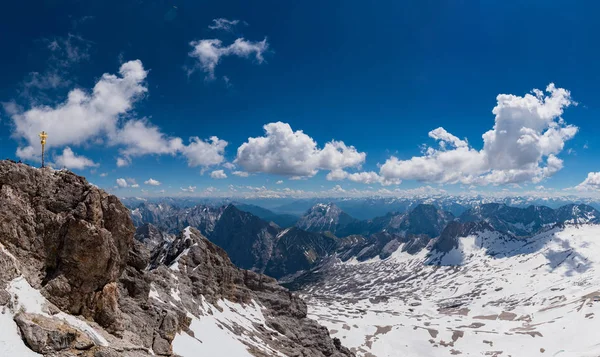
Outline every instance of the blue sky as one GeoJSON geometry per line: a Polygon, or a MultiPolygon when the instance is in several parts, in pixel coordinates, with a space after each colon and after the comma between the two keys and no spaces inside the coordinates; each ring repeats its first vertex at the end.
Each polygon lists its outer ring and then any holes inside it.
{"type": "Polygon", "coordinates": [[[348,195],[365,192],[444,189],[449,192],[532,191],[551,190],[584,193],[595,192],[600,182],[596,133],[600,130],[597,80],[600,76],[597,40],[600,30],[595,17],[600,7],[593,2],[524,1],[514,5],[499,1],[484,2],[432,1],[327,2],[243,1],[124,1],[93,2],[29,1],[4,3],[0,12],[0,41],[5,55],[0,57],[0,100],[4,108],[1,119],[0,149],[4,155],[38,165],[39,145],[32,139],[39,128],[49,131],[48,160],[56,167],[66,166],[98,185],[123,195],[236,195],[246,191],[306,195],[319,191],[348,195]],[[543,91],[552,82],[557,89],[525,98],[535,87],[543,91]],[[503,111],[495,116],[499,94],[513,94],[502,99],[503,111]],[[483,134],[494,129],[495,122],[500,123],[484,147],[483,134]],[[108,94],[94,95],[93,87],[107,88],[108,94]],[[161,185],[145,184],[151,177],[161,185]],[[262,127],[270,123],[271,135],[262,127]]]}

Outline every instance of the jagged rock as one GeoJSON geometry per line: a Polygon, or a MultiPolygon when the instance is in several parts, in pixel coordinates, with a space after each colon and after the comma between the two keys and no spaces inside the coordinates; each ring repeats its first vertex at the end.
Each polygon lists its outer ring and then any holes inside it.
{"type": "MultiPolygon", "coordinates": [[[[343,347],[336,347],[327,330],[314,321],[307,318],[307,307],[304,301],[281,286],[272,278],[253,271],[239,269],[232,264],[224,250],[213,244],[196,229],[188,228],[174,241],[161,247],[153,256],[154,261],[149,265],[159,267],[151,271],[154,276],[162,276],[153,282],[161,292],[160,296],[168,297],[172,285],[161,282],[178,281],[180,301],[169,300],[169,304],[178,305],[194,314],[199,314],[198,307],[193,302],[203,299],[215,305],[222,299],[249,305],[253,300],[263,306],[263,314],[266,319],[266,326],[280,333],[276,335],[264,328],[260,339],[276,350],[291,356],[352,356],[353,354],[343,347]]],[[[167,315],[161,325],[161,337],[167,340],[172,336],[165,334],[167,326],[171,332],[186,329],[180,322],[183,316],[167,315]],[[178,328],[174,328],[176,321],[180,323],[178,328]]]]}
{"type": "Polygon", "coordinates": [[[45,296],[62,310],[92,317],[106,305],[93,305],[100,297],[98,293],[108,284],[117,280],[126,264],[128,253],[132,243],[134,229],[126,209],[118,199],[91,185],[83,178],[67,171],[56,171],[49,169],[36,169],[26,165],[0,161],[0,241],[15,257],[21,264],[21,272],[34,287],[40,289],[45,296]]]}
{"type": "Polygon", "coordinates": [[[93,341],[77,330],[71,327],[61,320],[51,318],[38,314],[20,313],[14,317],[23,338],[32,350],[39,353],[46,354],[70,349],[81,350],[88,350],[94,346],[93,341]]]}
{"type": "Polygon", "coordinates": [[[136,228],[135,236],[134,236],[136,240],[142,243],[146,246],[151,250],[155,249],[166,241],[172,241],[175,237],[162,231],[157,227],[150,223],[146,223],[136,228]]]}
{"type": "MultiPolygon", "coordinates": [[[[222,309],[218,304],[223,301],[260,306],[265,322],[252,331],[252,341],[259,341],[270,349],[291,356],[317,357],[325,356],[340,357],[353,355],[331,339],[326,329],[306,317],[306,303],[279,285],[275,279],[250,271],[242,270],[233,265],[225,251],[209,241],[196,229],[186,229],[174,241],[165,240],[152,252],[142,242],[134,240],[134,228],[127,209],[116,198],[91,185],[83,178],[66,171],[33,168],[26,165],[0,161],[0,301],[15,319],[28,346],[46,356],[59,357],[138,357],[154,355],[173,356],[172,341],[182,334],[195,334],[189,327],[193,319],[201,319],[204,314],[222,309]],[[44,315],[31,315],[18,301],[20,291],[7,290],[15,280],[28,289],[38,290],[50,303],[44,302],[44,315]],[[59,311],[82,316],[90,321],[66,322],[55,316],[59,311]],[[278,334],[269,326],[278,326],[286,334],[278,334]],[[98,346],[87,337],[89,329],[95,330],[91,335],[98,346]]],[[[231,325],[230,329],[237,334],[246,333],[243,326],[231,325]]],[[[255,346],[246,346],[258,356],[269,356],[268,352],[255,350],[255,346]]]]}

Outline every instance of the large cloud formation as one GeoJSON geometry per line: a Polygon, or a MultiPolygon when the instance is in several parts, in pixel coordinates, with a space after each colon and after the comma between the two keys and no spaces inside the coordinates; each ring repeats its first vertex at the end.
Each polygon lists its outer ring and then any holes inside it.
{"type": "Polygon", "coordinates": [[[319,149],[315,140],[300,130],[293,131],[289,124],[281,122],[275,122],[264,125],[265,136],[250,138],[238,148],[234,163],[241,166],[246,172],[253,173],[260,172],[295,177],[312,177],[320,170],[339,170],[349,167],[360,167],[365,161],[366,153],[357,151],[353,146],[347,146],[344,142],[333,140],[325,144],[323,148],[319,149]]]}
{"type": "Polygon", "coordinates": [[[536,183],[554,174],[563,167],[563,161],[556,156],[563,150],[565,142],[573,138],[579,130],[576,126],[566,124],[561,116],[566,107],[577,104],[572,100],[569,90],[555,87],[552,83],[546,87],[546,93],[536,89],[521,97],[504,93],[497,96],[497,104],[492,111],[495,116],[495,124],[493,128],[482,135],[484,145],[482,150],[473,149],[466,140],[462,140],[441,128],[430,131],[429,136],[439,142],[439,148],[426,147],[424,155],[405,160],[392,156],[381,166],[379,174],[386,180],[409,179],[427,182],[474,184],[479,185],[517,183],[530,181],[536,183]]]}
{"type": "MultiPolygon", "coordinates": [[[[42,130],[47,132],[49,136],[46,147],[50,149],[68,146],[76,146],[102,144],[119,147],[120,156],[117,160],[117,167],[128,166],[134,157],[145,155],[181,155],[187,159],[189,166],[200,166],[207,167],[220,164],[225,161],[223,152],[228,143],[214,136],[206,141],[194,136],[186,146],[180,137],[171,137],[161,132],[160,128],[151,124],[148,120],[129,118],[135,103],[142,98],[147,91],[145,80],[148,73],[139,59],[121,64],[118,75],[104,73],[89,93],[81,89],[75,89],[69,92],[66,101],[55,106],[35,106],[24,112],[17,106],[10,106],[10,112],[14,125],[13,136],[25,143],[17,149],[17,156],[23,159],[34,160],[39,159],[40,146],[38,134],[42,130]]],[[[92,161],[81,156],[76,157],[71,149],[67,148],[62,155],[57,157],[57,163],[70,168],[79,169],[96,165],[92,161]]]]}

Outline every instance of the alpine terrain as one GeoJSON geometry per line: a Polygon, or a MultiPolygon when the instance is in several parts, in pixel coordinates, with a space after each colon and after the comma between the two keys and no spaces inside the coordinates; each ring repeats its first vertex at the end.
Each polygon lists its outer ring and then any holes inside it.
{"type": "Polygon", "coordinates": [[[175,236],[162,233],[149,224],[139,228],[136,235],[129,212],[116,197],[108,194],[68,171],[33,168],[24,164],[0,160],[0,356],[86,356],[103,357],[160,355],[165,356],[354,356],[338,339],[330,339],[328,330],[307,317],[307,307],[304,301],[278,284],[275,279],[234,266],[224,250],[209,241],[195,228],[186,227],[175,236]]]}

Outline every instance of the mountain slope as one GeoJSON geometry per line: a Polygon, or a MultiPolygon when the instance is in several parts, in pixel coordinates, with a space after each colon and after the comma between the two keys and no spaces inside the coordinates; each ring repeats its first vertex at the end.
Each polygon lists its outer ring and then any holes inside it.
{"type": "Polygon", "coordinates": [[[180,207],[167,203],[152,203],[144,202],[131,211],[131,215],[133,222],[136,227],[148,223],[152,224],[165,232],[172,234],[176,234],[186,227],[189,226],[195,227],[200,230],[203,234],[208,235],[212,232],[223,211],[226,206],[197,205],[190,207],[178,208],[180,207]]]}
{"type": "Polygon", "coordinates": [[[494,203],[490,203],[477,206],[464,212],[458,219],[463,222],[487,221],[493,228],[499,231],[517,236],[528,236],[541,231],[542,229],[551,227],[558,223],[596,223],[600,222],[600,212],[589,206],[581,204],[579,205],[570,204],[554,209],[544,206],[529,206],[525,208],[513,207],[502,204],[494,203]]]}
{"type": "Polygon", "coordinates": [[[553,356],[590,357],[600,355],[600,338],[596,332],[600,325],[597,315],[600,310],[600,241],[600,226],[592,225],[557,227],[528,238],[516,238],[487,228],[484,223],[453,223],[442,233],[442,237],[457,237],[457,246],[440,244],[440,250],[425,250],[413,255],[398,250],[386,259],[375,258],[363,262],[351,261],[325,265],[315,269],[313,278],[305,277],[301,293],[309,303],[309,314],[334,331],[332,335],[340,338],[360,356],[426,356],[439,357],[453,355],[478,356],[553,356]]]}
{"type": "Polygon", "coordinates": [[[263,272],[270,258],[279,232],[279,228],[266,222],[255,216],[249,213],[241,211],[232,205],[228,205],[224,210],[220,218],[217,222],[210,236],[211,241],[226,251],[233,263],[242,268],[247,269],[253,269],[263,272]]]}
{"type": "Polygon", "coordinates": [[[342,229],[348,225],[354,223],[356,220],[344,212],[337,206],[331,203],[327,204],[323,204],[319,203],[312,207],[300,218],[296,224],[296,227],[311,232],[330,232],[335,234],[338,230],[342,229]]]}
{"type": "Polygon", "coordinates": [[[282,228],[287,228],[295,225],[299,218],[298,216],[290,214],[278,214],[274,212],[259,206],[249,204],[237,203],[233,203],[239,210],[254,214],[256,216],[268,222],[272,221],[273,222],[282,228]]]}
{"type": "Polygon", "coordinates": [[[0,356],[92,357],[195,356],[292,356],[296,355],[345,357],[353,355],[336,340],[332,340],[326,329],[306,317],[306,306],[303,301],[280,286],[271,278],[235,267],[224,252],[192,228],[185,229],[175,240],[141,239],[151,246],[158,244],[152,254],[142,242],[134,239],[134,228],[127,209],[117,199],[70,172],[33,168],[26,165],[0,161],[0,335],[0,356]]]}
{"type": "Polygon", "coordinates": [[[264,273],[272,277],[280,278],[303,271],[308,270],[320,262],[322,259],[335,252],[338,243],[337,238],[323,234],[307,232],[297,228],[293,227],[280,232],[277,237],[277,241],[264,273]]]}

